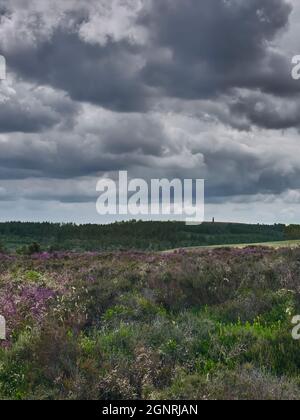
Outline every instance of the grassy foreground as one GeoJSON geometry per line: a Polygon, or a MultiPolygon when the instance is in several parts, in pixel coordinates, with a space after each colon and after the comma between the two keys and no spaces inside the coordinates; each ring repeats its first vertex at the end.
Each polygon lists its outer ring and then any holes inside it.
{"type": "MultiPolygon", "coordinates": [[[[188,251],[206,249],[220,249],[225,247],[232,248],[238,248],[243,249],[241,248],[256,247],[268,247],[276,249],[285,248],[290,248],[299,247],[300,245],[300,240],[287,240],[283,241],[266,242],[254,243],[247,243],[222,245],[200,246],[191,247],[183,248],[188,251]]],[[[181,247],[177,249],[165,251],[166,252],[176,252],[180,251],[181,247]]]]}
{"type": "Polygon", "coordinates": [[[168,254],[148,253],[86,253],[82,254],[60,253],[25,256],[0,255],[0,308],[8,323],[8,340],[0,345],[0,399],[266,399],[300,399],[300,361],[299,342],[291,339],[292,317],[300,312],[300,249],[251,248],[241,248],[180,251],[168,254]]]}
{"type": "MultiPolygon", "coordinates": [[[[277,248],[276,249],[289,247],[291,248],[300,246],[300,240],[287,240],[285,241],[281,241],[269,242],[246,244],[248,243],[242,244],[237,244],[229,245],[230,247],[237,248],[244,248],[253,246],[260,247],[258,246],[266,247],[277,248]]],[[[217,245],[215,246],[210,247],[212,248],[221,248],[225,246],[223,245],[217,245]]]]}

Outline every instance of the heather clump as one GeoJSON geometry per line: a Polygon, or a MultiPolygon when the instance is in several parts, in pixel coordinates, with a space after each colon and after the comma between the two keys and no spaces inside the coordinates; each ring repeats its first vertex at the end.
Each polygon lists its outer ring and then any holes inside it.
{"type": "Polygon", "coordinates": [[[30,255],[0,255],[0,309],[7,322],[7,340],[0,344],[0,398],[5,399],[150,399],[300,399],[299,376],[299,343],[292,338],[292,318],[300,312],[299,249],[285,250],[250,247],[244,249],[188,250],[170,253],[114,252],[99,253],[43,252],[30,255]]]}

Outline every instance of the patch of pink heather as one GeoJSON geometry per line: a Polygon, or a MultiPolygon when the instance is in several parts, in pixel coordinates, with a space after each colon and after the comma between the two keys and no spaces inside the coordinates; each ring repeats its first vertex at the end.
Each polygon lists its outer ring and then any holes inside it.
{"type": "Polygon", "coordinates": [[[5,317],[7,326],[7,342],[11,341],[13,333],[20,328],[33,323],[36,324],[41,322],[45,315],[50,300],[55,297],[55,291],[48,288],[32,286],[32,285],[19,286],[13,285],[7,285],[0,290],[0,314],[5,317]]]}

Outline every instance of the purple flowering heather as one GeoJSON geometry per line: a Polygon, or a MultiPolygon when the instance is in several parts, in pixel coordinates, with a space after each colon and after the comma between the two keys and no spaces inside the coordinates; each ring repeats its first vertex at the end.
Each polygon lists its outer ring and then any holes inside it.
{"type": "Polygon", "coordinates": [[[37,323],[41,322],[46,312],[49,300],[55,296],[55,291],[48,288],[37,287],[33,286],[21,286],[17,287],[13,285],[8,285],[0,290],[0,309],[1,315],[5,317],[7,324],[7,333],[8,341],[11,337],[11,334],[20,327],[33,322],[37,323]]]}

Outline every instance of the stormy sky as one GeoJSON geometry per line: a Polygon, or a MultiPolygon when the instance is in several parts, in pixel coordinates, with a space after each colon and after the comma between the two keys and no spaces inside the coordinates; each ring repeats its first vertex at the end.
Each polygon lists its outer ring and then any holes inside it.
{"type": "Polygon", "coordinates": [[[204,178],[206,182],[206,217],[224,221],[300,223],[300,82],[291,77],[292,57],[300,53],[300,4],[296,0],[23,0],[0,0],[0,52],[7,60],[7,79],[0,82],[0,220],[41,220],[87,222],[107,222],[95,212],[96,184],[99,177],[114,177],[118,170],[128,170],[130,177],[157,178],[204,178]]]}

